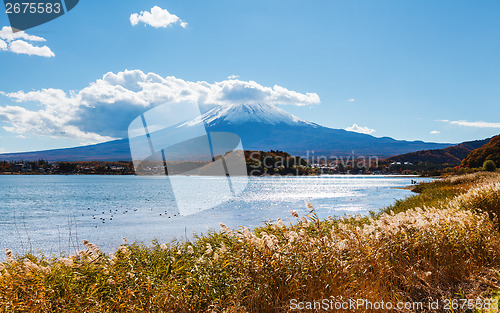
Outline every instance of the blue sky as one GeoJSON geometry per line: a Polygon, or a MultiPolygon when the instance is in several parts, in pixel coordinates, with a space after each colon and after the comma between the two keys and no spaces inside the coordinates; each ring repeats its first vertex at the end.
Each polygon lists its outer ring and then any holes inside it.
{"type": "MultiPolygon", "coordinates": [[[[0,54],[0,152],[26,151],[73,146],[119,137],[121,133],[104,122],[120,118],[120,110],[132,115],[153,93],[150,88],[138,96],[138,82],[161,81],[160,86],[169,86],[164,96],[172,96],[175,85],[196,93],[220,93],[249,86],[279,104],[287,111],[302,118],[333,128],[345,128],[368,132],[377,137],[387,136],[399,139],[441,142],[457,142],[486,138],[500,133],[500,1],[388,1],[274,1],[82,1],[71,12],[55,20],[25,32],[46,41],[21,39],[37,47],[46,46],[54,56],[46,50],[32,50],[41,55],[27,55],[30,48],[4,39],[6,47],[0,54]],[[156,5],[180,19],[166,27],[156,28],[139,21],[134,27],[129,17],[133,14],[151,10],[156,5]],[[126,81],[127,87],[116,80],[126,81]]],[[[0,11],[0,28],[9,25],[5,10],[0,11]]],[[[124,126],[116,121],[116,128],[124,126]]]]}

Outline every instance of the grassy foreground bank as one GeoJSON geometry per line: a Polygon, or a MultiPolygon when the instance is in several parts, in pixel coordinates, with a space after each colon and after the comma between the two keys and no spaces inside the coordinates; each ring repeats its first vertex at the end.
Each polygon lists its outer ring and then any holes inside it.
{"type": "Polygon", "coordinates": [[[190,312],[282,312],[293,311],[289,304],[307,301],[362,299],[373,302],[427,302],[431,300],[491,298],[495,290],[500,290],[500,233],[496,216],[500,211],[500,175],[496,173],[475,173],[416,186],[418,194],[369,217],[359,216],[319,220],[315,215],[300,217],[292,211],[289,220],[276,222],[251,231],[245,228],[233,230],[221,225],[221,231],[201,237],[193,242],[153,243],[149,245],[123,243],[114,254],[103,254],[97,246],[85,241],[86,250],[65,258],[53,258],[36,255],[14,256],[6,250],[6,261],[0,264],[0,308],[4,311],[71,311],[101,312],[105,311],[190,312]]]}

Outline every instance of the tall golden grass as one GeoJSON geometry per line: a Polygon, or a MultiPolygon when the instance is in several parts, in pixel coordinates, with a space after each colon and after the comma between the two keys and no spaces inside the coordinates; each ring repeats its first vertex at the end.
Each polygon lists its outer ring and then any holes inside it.
{"type": "Polygon", "coordinates": [[[63,258],[51,258],[29,255],[15,257],[8,250],[5,261],[0,266],[0,307],[5,311],[38,311],[42,312],[69,311],[101,312],[105,311],[192,312],[291,312],[290,301],[318,301],[324,299],[366,299],[373,302],[426,301],[433,299],[488,298],[493,290],[499,290],[500,250],[500,237],[496,215],[500,206],[500,191],[499,174],[480,174],[450,178],[421,186],[421,194],[371,217],[351,216],[321,220],[314,214],[300,218],[294,211],[287,222],[280,220],[253,230],[245,228],[231,229],[221,223],[221,231],[198,237],[194,242],[153,243],[150,247],[137,243],[123,243],[114,254],[104,254],[94,245],[84,240],[85,251],[63,258]],[[418,207],[406,208],[413,203],[425,204],[418,207]],[[445,189],[453,191],[441,193],[445,189]]]}

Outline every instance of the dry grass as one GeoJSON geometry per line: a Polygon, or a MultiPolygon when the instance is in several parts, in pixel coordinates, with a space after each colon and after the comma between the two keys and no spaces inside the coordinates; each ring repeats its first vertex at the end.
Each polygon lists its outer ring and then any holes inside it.
{"type": "Polygon", "coordinates": [[[279,221],[251,231],[245,228],[233,230],[221,225],[221,231],[197,238],[193,243],[174,242],[169,244],[154,243],[150,246],[123,243],[115,254],[105,255],[94,245],[84,241],[86,250],[70,257],[46,259],[42,256],[27,256],[13,257],[8,251],[6,261],[0,265],[0,307],[6,311],[83,311],[92,312],[115,311],[180,312],[285,312],[290,310],[290,300],[311,301],[325,299],[366,299],[372,301],[424,301],[438,299],[487,297],[492,290],[499,289],[497,280],[500,267],[500,235],[494,215],[500,206],[500,183],[497,175],[475,174],[471,176],[451,178],[422,186],[420,195],[399,203],[372,217],[346,217],[339,219],[320,220],[314,215],[299,218],[294,212],[289,222],[279,221]]]}

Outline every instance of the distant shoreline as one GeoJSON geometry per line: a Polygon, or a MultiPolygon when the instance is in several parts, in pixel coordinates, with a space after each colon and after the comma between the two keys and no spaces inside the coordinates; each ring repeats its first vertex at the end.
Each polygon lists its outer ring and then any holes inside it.
{"type": "Polygon", "coordinates": [[[0,172],[0,175],[9,176],[138,176],[135,174],[130,173],[124,174],[119,173],[115,174],[89,173],[71,173],[65,174],[59,173],[55,174],[41,173],[26,173],[6,172],[0,172]]]}
{"type": "MultiPolygon", "coordinates": [[[[429,177],[418,175],[389,174],[317,174],[315,175],[248,175],[248,177],[317,177],[346,176],[359,177],[363,176],[368,177],[391,177],[395,178],[400,177],[431,178],[440,178],[438,177],[429,177]]],[[[161,177],[165,175],[155,175],[147,176],[130,173],[123,174],[119,173],[115,174],[91,173],[70,173],[66,174],[58,173],[27,173],[5,172],[0,172],[0,176],[131,176],[152,177],[157,176],[161,177]]],[[[412,187],[411,186],[407,187],[401,187],[397,189],[406,189],[412,187]]],[[[169,175],[172,176],[189,176],[187,175],[179,175],[169,175]]],[[[198,175],[188,175],[191,176],[200,176],[198,175]]]]}

